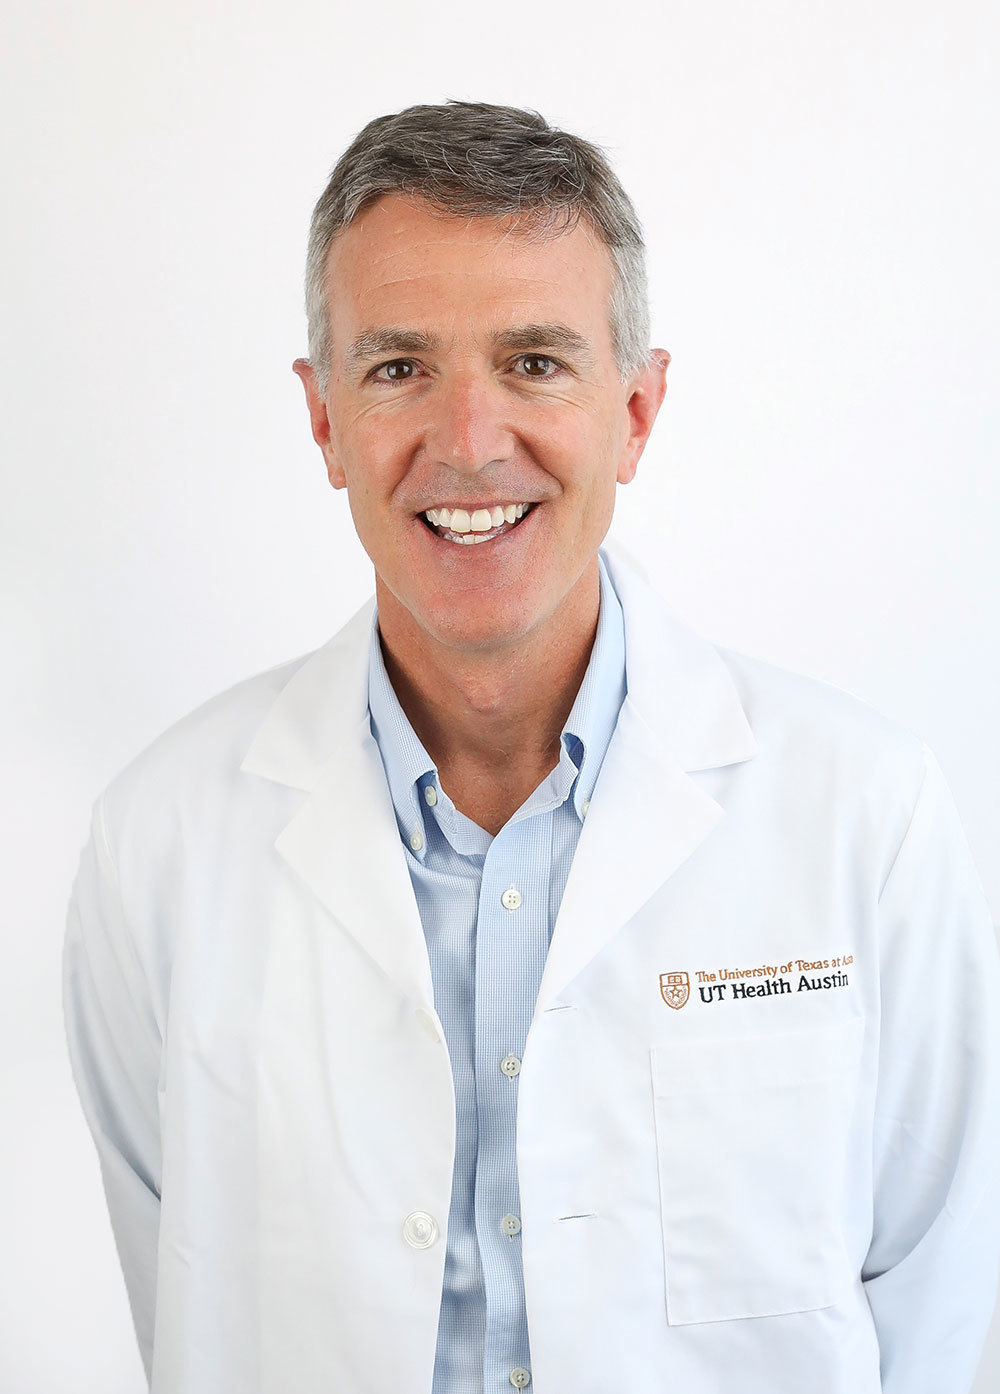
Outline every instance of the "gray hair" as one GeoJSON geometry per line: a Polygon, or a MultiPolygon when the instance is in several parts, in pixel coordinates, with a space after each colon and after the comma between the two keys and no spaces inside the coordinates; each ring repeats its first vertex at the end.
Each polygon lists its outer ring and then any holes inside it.
{"type": "Polygon", "coordinates": [[[542,234],[559,235],[585,217],[609,250],[614,268],[609,313],[616,365],[623,383],[649,360],[649,311],[643,235],[635,209],[599,146],[550,126],[536,111],[481,103],[450,101],[444,105],[420,105],[374,119],[363,128],[337,162],[312,214],[305,281],[309,358],[325,396],[329,381],[331,345],[326,290],[326,261],[331,242],[357,215],[386,193],[401,192],[420,197],[444,213],[468,216],[521,216],[542,234]]]}

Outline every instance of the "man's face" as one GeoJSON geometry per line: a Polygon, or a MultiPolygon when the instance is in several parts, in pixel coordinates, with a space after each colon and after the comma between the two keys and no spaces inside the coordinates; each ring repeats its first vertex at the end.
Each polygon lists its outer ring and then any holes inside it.
{"type": "Polygon", "coordinates": [[[357,533],[376,570],[380,616],[416,636],[461,649],[509,649],[536,631],[553,633],[587,577],[612,518],[616,484],[630,481],[664,393],[665,352],[628,384],[621,384],[615,364],[609,320],[612,263],[606,247],[583,221],[569,232],[529,241],[506,220],[444,216],[419,200],[391,193],[361,214],[332,244],[328,264],[331,358],[328,391],[321,399],[312,369],[300,360],[294,365],[305,385],[315,438],[323,450],[332,487],[346,489],[357,533]],[[427,510],[459,511],[448,527],[427,521],[427,510]],[[530,505],[513,525],[493,510],[530,505]],[[480,542],[453,540],[462,533],[480,542]]]}

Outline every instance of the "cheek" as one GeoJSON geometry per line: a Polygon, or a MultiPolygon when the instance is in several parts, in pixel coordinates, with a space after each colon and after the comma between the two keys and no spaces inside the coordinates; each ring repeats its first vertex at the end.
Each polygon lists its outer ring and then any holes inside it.
{"type": "Polygon", "coordinates": [[[541,421],[535,420],[521,433],[521,438],[530,453],[563,483],[565,489],[587,491],[608,459],[609,443],[605,424],[582,412],[566,412],[559,420],[554,414],[541,421]]]}
{"type": "Polygon", "coordinates": [[[389,431],[366,429],[358,432],[345,433],[341,436],[338,457],[342,461],[353,506],[359,510],[370,511],[392,500],[394,492],[406,475],[412,452],[389,431]]]}
{"type": "Polygon", "coordinates": [[[412,438],[412,432],[398,413],[381,412],[369,406],[360,407],[356,400],[340,399],[335,401],[330,415],[331,441],[338,455],[348,462],[348,470],[357,473],[359,466],[369,473],[383,473],[408,435],[412,438]]]}
{"type": "Polygon", "coordinates": [[[595,500],[603,500],[614,496],[621,445],[615,422],[608,419],[596,421],[591,419],[571,443],[566,457],[571,461],[570,481],[595,500]]]}

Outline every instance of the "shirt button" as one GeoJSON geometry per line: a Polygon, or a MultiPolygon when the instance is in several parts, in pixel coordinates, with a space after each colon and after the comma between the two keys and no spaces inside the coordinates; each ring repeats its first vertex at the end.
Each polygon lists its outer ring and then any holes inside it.
{"type": "Polygon", "coordinates": [[[403,1225],[403,1235],[406,1242],[412,1247],[419,1249],[426,1249],[435,1243],[439,1236],[439,1227],[433,1216],[426,1212],[417,1211],[407,1215],[403,1225]]]}
{"type": "Polygon", "coordinates": [[[519,1072],[521,1067],[521,1063],[518,1057],[510,1052],[500,1063],[500,1068],[505,1075],[510,1078],[516,1076],[519,1072]]]}
{"type": "Polygon", "coordinates": [[[501,901],[505,908],[510,911],[516,910],[522,903],[522,897],[518,890],[512,885],[501,895],[501,901]]]}
{"type": "Polygon", "coordinates": [[[588,811],[590,804],[590,798],[585,795],[581,802],[581,812],[583,817],[585,817],[588,811]]]}
{"type": "Polygon", "coordinates": [[[422,849],[424,840],[422,835],[418,830],[411,835],[409,840],[411,848],[416,852],[422,849]]]}
{"type": "Polygon", "coordinates": [[[509,1379],[511,1384],[516,1388],[523,1389],[530,1381],[531,1376],[529,1371],[522,1367],[515,1367],[510,1373],[509,1379]]]}
{"type": "Polygon", "coordinates": [[[437,801],[437,796],[436,791],[432,785],[429,785],[424,788],[424,795],[427,805],[433,807],[437,801]]]}
{"type": "Polygon", "coordinates": [[[520,1232],[521,1228],[521,1223],[519,1218],[513,1214],[509,1214],[501,1221],[501,1228],[504,1234],[511,1237],[520,1232]]]}

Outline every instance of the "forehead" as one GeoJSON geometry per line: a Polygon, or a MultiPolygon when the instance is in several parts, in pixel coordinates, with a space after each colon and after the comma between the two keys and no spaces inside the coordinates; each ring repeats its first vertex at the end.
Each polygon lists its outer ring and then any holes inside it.
{"type": "Polygon", "coordinates": [[[422,328],[450,323],[454,332],[531,321],[557,321],[571,326],[611,353],[608,311],[614,268],[607,247],[584,218],[569,230],[542,236],[514,218],[468,217],[440,213],[423,200],[396,193],[384,196],[363,212],[335,239],[328,253],[326,283],[332,336],[335,349],[360,327],[403,323],[422,328]]]}

